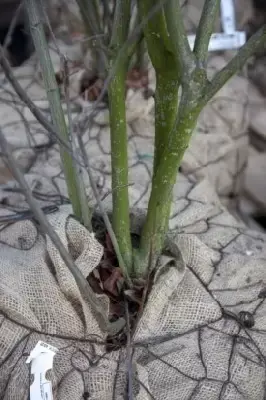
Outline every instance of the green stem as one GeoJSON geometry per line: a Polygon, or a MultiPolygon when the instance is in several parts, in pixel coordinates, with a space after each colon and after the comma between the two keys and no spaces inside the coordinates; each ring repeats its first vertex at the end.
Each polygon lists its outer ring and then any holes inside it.
{"type": "MultiPolygon", "coordinates": [[[[156,183],[156,174],[169,141],[174,128],[177,116],[178,102],[179,74],[176,59],[173,53],[167,30],[165,17],[163,8],[159,9],[150,19],[148,16],[154,5],[152,0],[139,1],[139,11],[143,20],[147,18],[147,22],[144,27],[145,37],[150,57],[156,72],[155,111],[155,145],[153,171],[153,178],[152,189],[156,183]]],[[[162,222],[163,227],[163,231],[167,231],[169,217],[171,206],[171,193],[168,198],[164,203],[157,214],[157,210],[153,207],[153,217],[149,219],[147,235],[142,234],[140,250],[134,252],[134,274],[144,276],[148,271],[148,262],[153,262],[154,257],[158,247],[154,232],[157,232],[158,219],[162,222]],[[144,238],[149,235],[149,240],[144,238]]],[[[153,203],[149,202],[149,210],[153,203]]]]}
{"type": "Polygon", "coordinates": [[[146,67],[145,59],[146,45],[144,38],[141,40],[140,40],[137,46],[136,53],[137,53],[136,58],[136,68],[140,70],[141,71],[145,71],[146,67]]]}
{"type": "Polygon", "coordinates": [[[170,139],[164,149],[160,158],[160,162],[153,178],[151,195],[149,200],[147,216],[141,235],[141,240],[138,258],[135,266],[136,274],[142,276],[146,276],[148,263],[152,258],[152,262],[149,268],[154,268],[157,259],[160,254],[162,249],[170,215],[173,190],[178,172],[184,153],[187,148],[200,111],[199,109],[195,109],[184,105],[185,101],[180,104],[177,120],[177,122],[172,130],[170,139]],[[151,248],[153,253],[150,254],[151,248]]]}
{"type": "MultiPolygon", "coordinates": [[[[179,167],[188,144],[198,116],[201,109],[198,105],[201,94],[201,85],[207,84],[206,71],[197,68],[196,59],[189,46],[182,19],[179,3],[172,0],[168,0],[164,7],[164,12],[158,13],[156,24],[154,24],[155,17],[149,21],[145,30],[149,53],[156,73],[155,120],[155,149],[152,188],[148,206],[147,217],[142,231],[139,251],[134,254],[134,268],[137,276],[145,276],[149,268],[153,268],[161,251],[168,226],[171,207],[173,189],[176,179],[179,167]],[[182,87],[182,99],[178,110],[178,90],[180,83],[182,87]],[[170,46],[163,33],[167,31],[172,39],[170,46]]],[[[148,4],[149,0],[140,5],[142,12],[147,14],[149,10],[144,4],[148,4]]]]}
{"type": "Polygon", "coordinates": [[[143,54],[146,50],[146,42],[145,44],[143,29],[140,29],[140,28],[142,21],[140,17],[140,14],[138,8],[136,11],[136,15],[133,14],[133,17],[131,17],[131,28],[129,31],[128,39],[129,38],[132,42],[132,38],[136,38],[135,39],[128,47],[126,51],[127,57],[128,55],[129,65],[129,69],[136,67],[140,67],[138,68],[142,69],[143,65],[142,66],[143,61],[143,54]]]}
{"type": "MultiPolygon", "coordinates": [[[[161,162],[163,162],[163,156],[167,148],[171,135],[173,131],[177,116],[178,104],[178,88],[179,84],[176,78],[176,70],[171,71],[169,68],[168,74],[162,74],[158,72],[156,75],[155,108],[155,144],[153,170],[153,185],[156,184],[156,173],[161,162]]],[[[171,211],[172,195],[169,195],[169,198],[162,205],[159,218],[165,226],[164,227],[163,232],[167,232],[168,228],[170,211],[171,211]]],[[[142,247],[151,246],[152,242],[152,249],[156,248],[156,242],[155,245],[153,237],[150,241],[143,241],[146,239],[142,239],[142,247]]],[[[156,231],[156,221],[157,215],[155,210],[153,222],[152,222],[154,231],[156,231]]],[[[146,259],[144,255],[144,266],[146,263],[147,257],[146,259]]],[[[137,264],[143,265],[140,259],[137,264]]],[[[152,258],[150,254],[150,260],[153,262],[152,258]]]]}
{"type": "Polygon", "coordinates": [[[86,32],[87,32],[88,36],[100,34],[101,30],[100,23],[99,11],[98,9],[99,7],[96,0],[76,0],[80,11],[80,13],[84,22],[86,32]]]}
{"type": "Polygon", "coordinates": [[[197,29],[195,42],[194,47],[194,53],[201,66],[204,67],[208,56],[208,48],[211,35],[213,32],[215,20],[217,16],[219,10],[220,0],[205,0],[204,5],[199,24],[197,29]]]}
{"type": "Polygon", "coordinates": [[[103,28],[104,32],[107,32],[108,37],[110,37],[112,32],[112,17],[110,8],[110,4],[109,0],[102,0],[103,10],[103,24],[104,24],[103,28]]]}
{"type": "MultiPolygon", "coordinates": [[[[125,100],[126,88],[126,79],[128,59],[123,56],[117,67],[113,78],[110,83],[108,91],[110,117],[111,145],[112,178],[113,198],[113,227],[123,259],[129,274],[132,268],[132,249],[130,231],[129,204],[128,189],[128,166],[127,143],[127,129],[125,100]]],[[[130,17],[130,0],[117,0],[116,3],[113,32],[110,45],[112,51],[113,57],[110,61],[110,67],[111,69],[121,47],[127,39],[130,17]]]]}
{"type": "Polygon", "coordinates": [[[179,84],[176,75],[176,70],[171,71],[170,67],[166,74],[160,72],[156,73],[155,109],[155,145],[153,169],[153,175],[154,177],[163,153],[165,148],[169,142],[169,135],[172,131],[177,116],[178,104],[178,88],[179,84]]]}
{"type": "Polygon", "coordinates": [[[173,190],[181,161],[190,141],[191,135],[196,124],[198,116],[204,106],[201,103],[201,88],[207,83],[206,73],[200,69],[196,68],[188,77],[188,82],[183,82],[182,95],[176,118],[172,126],[168,126],[169,131],[165,133],[167,140],[163,141],[163,149],[158,160],[156,162],[152,184],[152,189],[149,201],[147,216],[141,236],[140,250],[135,268],[137,275],[144,276],[147,272],[147,266],[150,259],[152,263],[148,268],[154,268],[157,259],[160,254],[162,249],[170,215],[171,205],[173,190]],[[152,248],[153,254],[149,254],[152,248]]]}
{"type": "Polygon", "coordinates": [[[201,100],[204,105],[225,85],[227,81],[239,71],[244,65],[249,58],[257,52],[261,50],[266,48],[266,23],[254,34],[251,37],[245,44],[245,45],[240,48],[238,52],[229,62],[223,69],[216,74],[210,83],[206,85],[203,89],[203,95],[201,100]]]}
{"type": "Polygon", "coordinates": [[[166,27],[164,14],[162,8],[158,9],[159,10],[150,17],[149,16],[150,12],[154,7],[154,0],[139,0],[138,3],[139,12],[142,20],[143,21],[147,20],[143,28],[148,49],[151,60],[154,67],[157,71],[164,71],[166,66],[173,65],[175,62],[170,51],[170,45],[168,33],[166,27]]]}
{"type": "Polygon", "coordinates": [[[196,67],[196,61],[195,57],[190,48],[187,36],[185,29],[182,15],[181,8],[179,1],[173,0],[168,0],[164,7],[164,14],[168,32],[171,39],[171,48],[178,68],[178,72],[181,80],[184,81],[184,80],[188,81],[190,75],[196,67]]]}
{"type": "MultiPolygon", "coordinates": [[[[70,144],[69,138],[69,134],[66,123],[64,113],[62,108],[60,95],[52,63],[50,56],[47,42],[44,31],[43,24],[41,20],[42,12],[40,2],[37,0],[26,0],[25,3],[30,23],[30,27],[35,47],[40,63],[44,83],[51,111],[52,119],[55,128],[63,142],[70,144]]],[[[79,198],[79,187],[77,181],[77,173],[74,162],[70,154],[60,145],[60,153],[67,185],[69,197],[72,204],[74,213],[81,222],[82,216],[81,206],[79,198]]]]}
{"type": "MultiPolygon", "coordinates": [[[[136,275],[146,277],[149,268],[154,268],[157,260],[161,253],[168,224],[170,214],[172,195],[179,167],[185,151],[189,144],[191,136],[200,112],[209,100],[236,72],[255,51],[266,45],[266,27],[261,28],[238,53],[222,71],[218,72],[210,83],[207,78],[207,72],[201,62],[205,60],[212,26],[216,10],[214,1],[205,6],[205,11],[201,22],[202,26],[198,32],[198,37],[194,55],[190,50],[184,28],[178,1],[168,0],[164,7],[164,14],[168,33],[171,39],[171,50],[159,33],[161,28],[158,20],[156,26],[149,22],[144,30],[150,56],[156,72],[157,80],[155,154],[152,188],[148,206],[148,211],[141,235],[140,248],[134,255],[134,267],[136,275]],[[174,95],[174,90],[170,91],[173,103],[169,98],[167,107],[162,103],[167,101],[166,98],[171,82],[169,75],[171,70],[176,70],[176,82],[173,78],[173,82],[177,88],[179,82],[182,87],[182,95],[174,124],[174,104],[177,100],[174,95]],[[170,52],[176,63],[168,64],[165,57],[170,52]],[[207,10],[212,14],[209,22],[207,19],[207,10]],[[164,114],[169,117],[168,124],[164,120],[164,114]],[[206,24],[206,32],[203,32],[204,20],[206,24]],[[171,112],[167,108],[172,107],[171,112]]],[[[143,13],[147,14],[151,5],[149,0],[144,1],[139,3],[143,13]]],[[[163,16],[161,12],[161,21],[163,21],[163,16]]]]}
{"type": "Polygon", "coordinates": [[[69,73],[66,61],[65,66],[64,73],[65,77],[64,81],[64,88],[67,110],[69,129],[69,139],[72,145],[72,149],[74,157],[72,158],[74,167],[76,171],[76,182],[78,187],[79,193],[79,198],[81,213],[81,219],[85,227],[90,231],[92,231],[92,226],[91,222],[92,212],[89,207],[83,176],[83,172],[80,166],[77,162],[78,156],[78,150],[75,142],[74,135],[74,130],[70,104],[69,97],[69,90],[67,80],[69,73]]]}
{"type": "Polygon", "coordinates": [[[168,35],[164,13],[162,8],[157,11],[150,19],[148,17],[153,7],[153,0],[147,0],[145,1],[139,1],[139,12],[142,20],[148,19],[144,29],[145,37],[147,44],[149,55],[156,72],[155,110],[155,147],[153,169],[155,174],[162,152],[169,138],[168,136],[171,131],[177,114],[178,98],[178,89],[179,85],[177,65],[170,49],[171,45],[168,35]]]}
{"type": "Polygon", "coordinates": [[[108,233],[112,242],[115,252],[117,256],[118,262],[128,286],[132,286],[131,280],[126,267],[122,256],[120,250],[118,242],[113,230],[110,220],[104,207],[96,184],[94,180],[93,174],[90,167],[88,158],[82,139],[81,135],[78,135],[78,140],[84,162],[89,178],[92,189],[103,219],[108,233]]]}

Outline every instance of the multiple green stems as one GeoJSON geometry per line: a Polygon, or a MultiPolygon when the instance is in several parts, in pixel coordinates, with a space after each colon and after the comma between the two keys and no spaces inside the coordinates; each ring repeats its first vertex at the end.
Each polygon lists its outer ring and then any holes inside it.
{"type": "MultiPolygon", "coordinates": [[[[142,231],[139,249],[135,258],[134,270],[137,276],[146,276],[150,268],[154,268],[163,248],[165,235],[167,231],[170,215],[173,190],[184,153],[188,146],[199,115],[206,104],[217,92],[244,64],[256,48],[264,46],[266,42],[266,27],[261,28],[261,31],[244,46],[227,66],[215,76],[212,82],[207,80],[206,64],[209,41],[220,4],[220,0],[206,0],[196,36],[194,51],[190,49],[183,23],[179,1],[173,0],[168,0],[154,18],[148,22],[144,31],[150,58],[156,73],[155,118],[155,140],[154,163],[151,193],[148,206],[147,215],[142,231]],[[178,105],[178,89],[182,92],[181,98],[178,105]]],[[[144,19],[152,4],[152,0],[139,0],[139,7],[144,19]]]]}
{"type": "MultiPolygon", "coordinates": [[[[195,93],[190,88],[191,78],[195,75],[196,61],[194,54],[190,50],[182,19],[179,3],[173,0],[169,0],[157,14],[155,18],[147,23],[145,33],[149,54],[156,73],[155,112],[155,145],[152,187],[148,207],[147,216],[142,231],[139,250],[135,257],[135,272],[137,276],[144,276],[154,267],[163,247],[165,234],[168,228],[171,208],[173,190],[179,167],[188,144],[198,116],[198,108],[194,97],[195,93]],[[182,95],[180,104],[178,104],[178,94],[181,87],[182,95]],[[169,35],[176,40],[169,41],[169,35]],[[161,54],[160,58],[159,49],[161,54]]],[[[151,0],[138,3],[144,18],[152,5],[151,0]]]]}
{"type": "Polygon", "coordinates": [[[196,35],[194,50],[190,49],[183,21],[179,0],[158,0],[157,11],[152,13],[155,5],[153,0],[138,0],[139,21],[146,21],[143,32],[149,55],[156,73],[155,112],[155,144],[152,186],[146,218],[141,235],[139,248],[133,250],[130,234],[128,183],[127,132],[125,101],[125,84],[130,52],[123,48],[128,39],[130,15],[130,0],[117,0],[115,4],[114,20],[108,54],[109,60],[109,71],[116,67],[108,90],[110,115],[113,205],[113,227],[119,246],[120,251],[129,276],[146,277],[150,269],[154,268],[163,248],[165,235],[168,229],[174,185],[184,153],[188,146],[200,112],[217,91],[239,70],[254,51],[262,46],[266,35],[265,27],[241,49],[232,61],[209,82],[207,78],[206,66],[209,42],[221,0],[206,0],[196,35]]]}
{"type": "MultiPolygon", "coordinates": [[[[138,0],[138,9],[140,20],[146,22],[143,32],[150,58],[156,73],[155,112],[155,143],[152,186],[146,218],[141,235],[139,248],[132,250],[130,228],[128,182],[127,130],[125,98],[126,92],[126,79],[129,62],[134,46],[125,50],[125,44],[129,39],[130,13],[131,0],[116,0],[111,38],[108,53],[103,58],[103,69],[112,72],[115,67],[108,89],[111,137],[112,183],[113,208],[112,223],[122,259],[123,268],[126,268],[128,277],[146,277],[150,269],[154,268],[163,248],[164,240],[168,227],[174,186],[183,156],[188,146],[199,115],[206,104],[215,94],[244,64],[253,53],[265,45],[266,39],[266,26],[262,27],[239,51],[223,70],[217,73],[211,82],[207,79],[206,66],[209,41],[220,4],[220,0],[206,0],[196,35],[194,50],[190,49],[183,22],[179,0],[158,0],[161,6],[155,13],[151,13],[154,7],[154,0],[138,0]]],[[[46,84],[55,126],[61,133],[62,138],[67,142],[68,136],[63,115],[55,106],[60,100],[56,84],[49,74],[50,68],[46,69],[48,55],[42,63],[44,67],[43,72],[46,84]]],[[[61,148],[63,162],[71,200],[76,216],[81,215],[80,205],[76,197],[78,190],[75,189],[75,169],[71,161],[71,155],[61,148]]],[[[98,17],[93,21],[88,21],[89,3],[84,0],[77,0],[89,34],[98,34],[102,28],[98,17]]],[[[40,36],[38,20],[32,29],[37,51],[44,39],[40,36]]],[[[30,10],[38,0],[25,0],[30,10]]],[[[93,0],[91,7],[96,7],[97,1],[93,0]]]]}

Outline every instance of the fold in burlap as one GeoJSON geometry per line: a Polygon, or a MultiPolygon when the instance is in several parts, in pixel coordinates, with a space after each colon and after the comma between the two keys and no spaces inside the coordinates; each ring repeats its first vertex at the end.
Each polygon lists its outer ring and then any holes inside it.
{"type": "MultiPolygon", "coordinates": [[[[101,332],[88,304],[84,302],[74,280],[52,244],[38,232],[35,225],[30,221],[19,222],[2,230],[0,236],[1,311],[0,342],[1,365],[0,370],[0,394],[3,399],[27,399],[29,387],[29,366],[25,363],[26,356],[40,339],[60,348],[54,359],[52,378],[55,399],[82,399],[83,393],[89,393],[91,399],[122,399],[126,395],[128,374],[132,377],[132,389],[136,399],[251,399],[264,399],[266,335],[265,304],[264,297],[266,287],[265,268],[265,235],[247,230],[220,206],[218,200],[211,205],[209,200],[216,198],[206,181],[190,188],[183,182],[183,191],[188,190],[185,198],[189,199],[193,193],[204,193],[205,202],[202,213],[198,212],[198,199],[192,199],[185,211],[178,211],[172,222],[172,228],[166,241],[167,250],[176,258],[174,263],[162,264],[155,277],[154,284],[144,311],[131,342],[132,360],[130,365],[127,348],[107,353],[101,343],[95,343],[96,338],[101,341],[105,339],[107,332],[101,332]],[[254,324],[251,328],[245,327],[238,317],[241,310],[254,317],[254,324]]],[[[98,263],[102,254],[102,249],[93,236],[69,216],[70,206],[63,206],[59,212],[49,216],[49,220],[69,250],[85,277],[98,263]]],[[[138,232],[144,217],[136,211],[131,214],[133,231],[138,232]]],[[[180,199],[174,203],[174,209],[179,207],[180,199]]]]}

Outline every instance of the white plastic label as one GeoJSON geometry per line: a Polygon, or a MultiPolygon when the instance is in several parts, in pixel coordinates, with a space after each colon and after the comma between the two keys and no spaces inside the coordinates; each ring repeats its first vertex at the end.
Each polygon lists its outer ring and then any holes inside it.
{"type": "MultiPolygon", "coordinates": [[[[208,51],[214,51],[231,50],[238,49],[244,45],[246,41],[246,33],[243,31],[235,31],[235,11],[234,4],[233,0],[221,0],[220,10],[221,14],[221,23],[223,32],[219,33],[214,33],[211,37],[209,45],[208,51]]],[[[195,40],[195,35],[189,35],[188,38],[191,49],[193,49],[195,40]]]]}
{"type": "Polygon", "coordinates": [[[39,341],[35,347],[31,352],[29,356],[26,361],[26,363],[31,363],[31,373],[34,379],[30,387],[30,400],[53,400],[52,387],[51,381],[47,380],[46,375],[47,371],[51,370],[53,366],[53,359],[58,349],[46,343],[39,341]]]}
{"type": "MultiPolygon", "coordinates": [[[[209,44],[209,46],[208,50],[211,51],[219,51],[226,50],[237,49],[241,47],[245,44],[246,40],[246,36],[245,32],[235,31],[237,32],[235,32],[231,34],[217,33],[212,34],[209,44]]],[[[195,35],[189,35],[188,38],[191,49],[193,49],[195,40],[195,35]]]]}
{"type": "Polygon", "coordinates": [[[221,14],[221,22],[224,33],[229,34],[233,33],[236,31],[235,20],[235,12],[233,0],[221,0],[220,10],[221,14]]]}

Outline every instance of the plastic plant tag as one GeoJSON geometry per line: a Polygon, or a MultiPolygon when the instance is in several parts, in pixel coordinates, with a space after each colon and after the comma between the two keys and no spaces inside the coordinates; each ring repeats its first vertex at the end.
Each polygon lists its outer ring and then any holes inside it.
{"type": "Polygon", "coordinates": [[[235,21],[235,12],[233,0],[221,0],[220,10],[221,14],[221,22],[222,28],[224,33],[229,34],[236,32],[235,21]]]}
{"type": "MultiPolygon", "coordinates": [[[[220,10],[221,14],[221,23],[223,31],[224,32],[212,34],[209,45],[208,51],[214,51],[231,50],[238,49],[244,45],[246,41],[246,33],[243,31],[236,31],[235,26],[235,10],[233,0],[221,0],[220,10]]],[[[190,48],[193,49],[195,40],[195,35],[188,35],[190,48]]]]}
{"type": "Polygon", "coordinates": [[[53,400],[52,387],[51,383],[46,376],[48,371],[52,369],[53,365],[53,359],[58,349],[46,343],[39,341],[30,354],[25,363],[31,363],[31,375],[33,376],[33,380],[30,386],[30,400],[53,400]]]}
{"type": "MultiPolygon", "coordinates": [[[[212,34],[209,44],[208,52],[209,51],[215,51],[230,50],[237,49],[241,47],[245,44],[246,40],[246,36],[245,32],[235,31],[237,32],[235,32],[231,34],[220,33],[216,33],[212,34]]],[[[195,35],[189,35],[188,37],[190,46],[192,50],[193,49],[195,40],[195,35]]]]}

